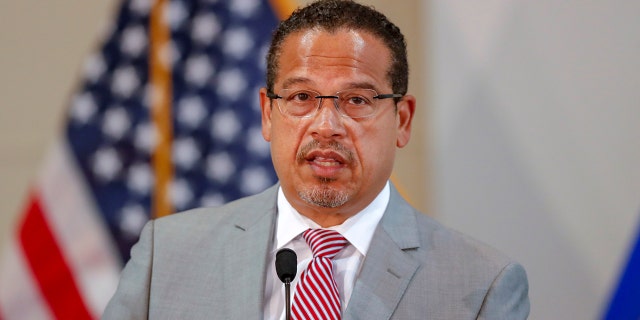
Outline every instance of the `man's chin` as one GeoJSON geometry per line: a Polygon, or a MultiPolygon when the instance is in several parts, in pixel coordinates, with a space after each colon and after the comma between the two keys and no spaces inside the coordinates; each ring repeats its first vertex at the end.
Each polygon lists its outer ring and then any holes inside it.
{"type": "Polygon", "coordinates": [[[349,194],[345,191],[339,190],[325,185],[323,186],[305,187],[298,190],[298,196],[305,202],[311,205],[327,208],[336,208],[341,206],[348,202],[350,198],[349,194]]]}

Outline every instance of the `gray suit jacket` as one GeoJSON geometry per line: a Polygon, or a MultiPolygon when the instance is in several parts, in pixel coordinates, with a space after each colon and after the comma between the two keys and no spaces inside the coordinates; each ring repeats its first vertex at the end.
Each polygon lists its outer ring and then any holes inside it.
{"type": "MultiPolygon", "coordinates": [[[[202,208],[149,222],[145,227],[139,241],[132,250],[132,257],[125,267],[116,293],[106,308],[103,319],[263,319],[263,301],[267,255],[273,238],[276,212],[277,185],[260,194],[239,200],[219,208],[202,208]]],[[[392,188],[390,202],[376,231],[342,319],[525,319],[529,314],[528,284],[525,271],[521,266],[493,249],[459,233],[446,228],[413,208],[392,188]]]]}

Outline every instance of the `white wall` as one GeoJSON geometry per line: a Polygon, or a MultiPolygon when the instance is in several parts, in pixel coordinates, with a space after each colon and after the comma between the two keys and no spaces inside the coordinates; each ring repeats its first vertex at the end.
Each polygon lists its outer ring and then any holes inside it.
{"type": "Polygon", "coordinates": [[[76,85],[84,60],[97,44],[99,35],[106,26],[115,2],[103,0],[99,1],[69,0],[52,2],[31,0],[0,2],[0,209],[0,252],[12,229],[27,195],[29,185],[41,164],[46,150],[60,131],[68,97],[76,85]]]}
{"type": "Polygon", "coordinates": [[[601,1],[567,0],[519,1],[497,0],[486,1],[432,0],[428,12],[432,53],[430,57],[432,117],[436,177],[434,181],[436,213],[446,223],[502,249],[525,265],[529,276],[533,319],[598,319],[616,281],[640,219],[640,33],[640,3],[632,1],[601,1]]]}

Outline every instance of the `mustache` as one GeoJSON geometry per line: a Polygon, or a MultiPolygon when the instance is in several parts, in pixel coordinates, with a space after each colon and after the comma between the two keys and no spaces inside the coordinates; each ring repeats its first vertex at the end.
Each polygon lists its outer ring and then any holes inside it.
{"type": "Polygon", "coordinates": [[[314,150],[318,149],[323,150],[330,150],[339,153],[348,163],[352,163],[354,159],[353,152],[340,143],[336,141],[332,141],[325,143],[321,143],[317,140],[312,140],[301,148],[297,154],[296,158],[299,162],[306,161],[307,155],[314,150]]]}

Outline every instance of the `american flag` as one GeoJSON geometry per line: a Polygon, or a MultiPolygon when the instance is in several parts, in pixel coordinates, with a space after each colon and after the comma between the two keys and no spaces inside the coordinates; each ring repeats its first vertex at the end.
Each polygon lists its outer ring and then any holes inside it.
{"type": "Polygon", "coordinates": [[[293,0],[132,0],[121,3],[110,29],[99,50],[87,60],[81,83],[71,99],[63,128],[63,135],[48,153],[45,163],[34,184],[11,243],[5,250],[0,271],[0,319],[91,319],[99,316],[115,289],[120,271],[143,225],[151,218],[200,206],[215,206],[265,189],[276,181],[270,158],[269,145],[262,139],[258,91],[264,85],[265,57],[273,29],[280,18],[287,15],[293,8],[293,0]]]}

